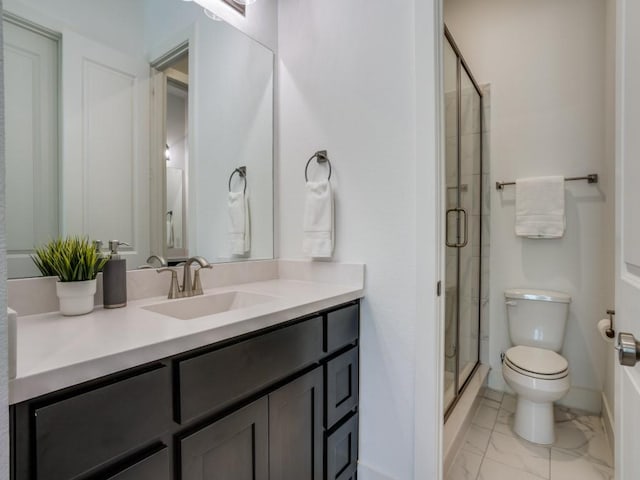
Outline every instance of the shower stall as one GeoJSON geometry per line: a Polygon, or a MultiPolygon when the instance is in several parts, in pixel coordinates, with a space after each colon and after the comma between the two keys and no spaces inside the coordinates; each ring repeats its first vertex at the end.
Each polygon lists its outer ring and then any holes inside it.
{"type": "Polygon", "coordinates": [[[444,293],[445,297],[445,342],[444,361],[445,375],[444,396],[445,418],[449,415],[472,375],[479,365],[482,261],[483,187],[483,94],[447,28],[445,26],[444,59],[445,144],[445,166],[444,171],[446,186],[445,219],[446,244],[444,293]]]}

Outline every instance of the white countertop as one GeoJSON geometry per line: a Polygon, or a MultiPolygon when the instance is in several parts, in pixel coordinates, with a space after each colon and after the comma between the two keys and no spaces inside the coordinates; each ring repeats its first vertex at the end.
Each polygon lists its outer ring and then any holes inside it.
{"type": "Polygon", "coordinates": [[[127,307],[109,310],[100,307],[85,316],[65,317],[56,312],[20,317],[18,321],[17,348],[17,377],[9,382],[9,402],[13,404],[122,370],[265,328],[363,297],[363,286],[282,279],[206,289],[205,295],[234,291],[241,291],[276,297],[265,303],[189,320],[182,320],[145,310],[141,307],[168,301],[165,297],[153,297],[129,302],[127,307]]]}

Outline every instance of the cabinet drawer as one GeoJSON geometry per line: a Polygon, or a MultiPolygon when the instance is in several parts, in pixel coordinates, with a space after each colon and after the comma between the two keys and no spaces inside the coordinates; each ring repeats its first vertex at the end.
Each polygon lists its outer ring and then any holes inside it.
{"type": "Polygon", "coordinates": [[[341,309],[330,312],[327,315],[326,347],[325,352],[332,352],[357,340],[359,332],[359,304],[354,304],[341,309]]]}
{"type": "Polygon", "coordinates": [[[161,450],[154,453],[126,469],[112,476],[107,477],[107,480],[171,480],[171,474],[169,456],[169,449],[164,445],[161,450]]]}
{"type": "Polygon", "coordinates": [[[326,480],[348,480],[354,478],[357,467],[358,451],[358,415],[354,414],[347,422],[340,427],[327,438],[326,449],[326,457],[327,461],[326,476],[326,480]]]}
{"type": "Polygon", "coordinates": [[[182,423],[207,413],[213,413],[231,405],[235,402],[257,392],[271,384],[318,360],[322,354],[322,317],[316,317],[309,320],[195,357],[178,362],[180,403],[178,419],[182,423]]]}
{"type": "Polygon", "coordinates": [[[150,371],[116,382],[40,408],[35,408],[35,450],[38,480],[69,480],[157,437],[171,427],[171,381],[170,370],[165,366],[159,365],[150,371]]]}
{"type": "Polygon", "coordinates": [[[358,405],[358,386],[359,382],[358,365],[358,348],[356,347],[328,362],[326,366],[326,403],[325,428],[330,428],[358,405]]]}

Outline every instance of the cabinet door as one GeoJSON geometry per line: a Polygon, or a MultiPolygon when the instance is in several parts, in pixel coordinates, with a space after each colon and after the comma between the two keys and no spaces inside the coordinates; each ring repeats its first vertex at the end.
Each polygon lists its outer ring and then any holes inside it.
{"type": "Polygon", "coordinates": [[[323,464],[322,412],[323,400],[323,379],[322,368],[319,367],[269,395],[269,461],[270,479],[285,480],[322,480],[323,464]]]}
{"type": "Polygon", "coordinates": [[[327,438],[326,454],[327,464],[326,480],[351,480],[356,472],[358,455],[358,415],[356,413],[327,438]]]}
{"type": "Polygon", "coordinates": [[[266,396],[185,438],[180,441],[182,480],[207,480],[211,479],[230,480],[268,480],[268,402],[266,396]]]}
{"type": "Polygon", "coordinates": [[[327,429],[331,428],[340,420],[357,407],[358,403],[359,374],[358,369],[358,348],[356,347],[327,362],[326,368],[326,412],[325,425],[327,429]]]}

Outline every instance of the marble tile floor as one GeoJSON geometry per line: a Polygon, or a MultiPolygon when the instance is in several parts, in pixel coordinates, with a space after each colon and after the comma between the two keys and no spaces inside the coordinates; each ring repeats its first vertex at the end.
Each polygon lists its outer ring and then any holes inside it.
{"type": "Polygon", "coordinates": [[[562,407],[556,406],[556,442],[549,446],[536,445],[520,438],[511,430],[517,400],[511,395],[485,389],[479,408],[450,469],[445,476],[445,480],[614,480],[613,458],[600,417],[562,407]]]}

